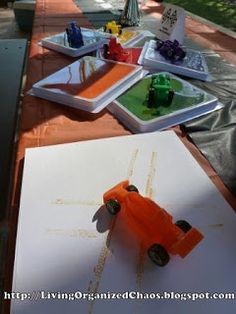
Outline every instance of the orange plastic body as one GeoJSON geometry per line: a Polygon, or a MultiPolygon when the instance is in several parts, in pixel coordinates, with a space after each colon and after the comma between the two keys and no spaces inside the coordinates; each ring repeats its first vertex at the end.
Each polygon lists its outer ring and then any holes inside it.
{"type": "Polygon", "coordinates": [[[111,199],[115,199],[120,203],[123,213],[122,217],[124,217],[130,229],[135,233],[145,250],[147,250],[152,245],[156,243],[161,245],[171,254],[177,254],[184,258],[203,238],[203,236],[197,229],[193,228],[189,231],[185,233],[177,226],[172,222],[173,218],[169,213],[150,199],[142,196],[136,192],[130,192],[125,189],[129,184],[128,180],[120,183],[105,193],[103,196],[104,203],[111,199]]]}

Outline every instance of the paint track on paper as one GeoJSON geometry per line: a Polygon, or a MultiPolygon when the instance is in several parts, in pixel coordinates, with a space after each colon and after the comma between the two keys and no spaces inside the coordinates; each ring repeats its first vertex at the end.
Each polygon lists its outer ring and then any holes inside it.
{"type": "Polygon", "coordinates": [[[46,229],[46,233],[49,235],[62,236],[76,237],[87,238],[95,238],[98,236],[96,232],[92,230],[82,229],[59,229],[61,228],[56,229],[52,229],[48,228],[50,229],[46,229]]]}
{"type": "Polygon", "coordinates": [[[221,228],[225,225],[221,223],[217,224],[209,224],[208,227],[219,228],[221,228]]]}
{"type": "Polygon", "coordinates": [[[64,199],[59,198],[53,201],[52,202],[53,205],[72,205],[76,206],[80,205],[85,206],[100,206],[103,204],[97,201],[74,200],[64,199]]]}
{"type": "MultiPolygon", "coordinates": [[[[107,236],[104,244],[99,255],[97,264],[94,269],[94,277],[89,283],[88,292],[91,293],[97,293],[98,291],[102,275],[105,265],[107,258],[111,255],[110,246],[112,235],[115,225],[116,218],[114,218],[111,224],[111,226],[107,236]]],[[[128,180],[132,177],[134,171],[134,167],[138,154],[139,150],[135,149],[132,153],[130,162],[128,168],[127,172],[127,176],[128,180]]],[[[95,300],[91,300],[90,303],[88,314],[92,314],[94,305],[95,304],[95,300]]]]}
{"type": "MultiPolygon", "coordinates": [[[[105,238],[105,242],[102,247],[101,251],[98,258],[97,264],[94,268],[93,277],[89,284],[88,291],[90,293],[97,293],[99,288],[100,283],[105,264],[109,256],[111,255],[110,248],[111,239],[115,224],[115,219],[111,222],[111,226],[107,236],[105,238]]],[[[90,303],[89,307],[88,314],[92,314],[95,301],[96,300],[91,300],[90,303]]]]}
{"type": "Polygon", "coordinates": [[[134,166],[138,155],[139,149],[135,149],[132,154],[127,173],[127,177],[129,181],[132,176],[134,171],[134,166]]]}
{"type": "MultiPolygon", "coordinates": [[[[206,210],[206,203],[185,203],[187,202],[180,203],[177,202],[173,203],[163,203],[162,206],[164,208],[187,208],[196,209],[204,211],[206,210]]],[[[208,206],[215,209],[216,207],[217,209],[217,205],[213,203],[207,203],[207,207],[208,206]]]]}
{"type": "Polygon", "coordinates": [[[142,282],[144,270],[145,262],[145,253],[141,247],[140,248],[138,259],[138,261],[136,269],[136,282],[137,290],[140,291],[142,290],[142,282]]]}
{"type": "MultiPolygon", "coordinates": [[[[153,194],[153,187],[154,179],[156,172],[157,154],[156,152],[152,152],[150,161],[149,166],[149,171],[147,176],[147,180],[145,189],[145,193],[147,197],[152,198],[153,194]]],[[[142,281],[145,268],[145,253],[141,247],[140,246],[140,250],[138,258],[136,274],[136,282],[137,288],[140,292],[142,289],[142,281]]]]}
{"type": "Polygon", "coordinates": [[[151,157],[149,168],[149,172],[147,177],[147,181],[145,191],[145,195],[150,198],[154,197],[153,196],[153,182],[156,172],[157,152],[152,152],[151,157]]]}

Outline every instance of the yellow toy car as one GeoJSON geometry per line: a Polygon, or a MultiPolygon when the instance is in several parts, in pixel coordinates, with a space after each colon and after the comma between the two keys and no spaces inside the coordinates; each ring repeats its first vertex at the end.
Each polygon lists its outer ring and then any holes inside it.
{"type": "Polygon", "coordinates": [[[114,21],[110,21],[112,22],[108,22],[104,27],[104,32],[106,32],[112,34],[116,34],[121,35],[122,33],[121,25],[118,24],[114,21]]]}

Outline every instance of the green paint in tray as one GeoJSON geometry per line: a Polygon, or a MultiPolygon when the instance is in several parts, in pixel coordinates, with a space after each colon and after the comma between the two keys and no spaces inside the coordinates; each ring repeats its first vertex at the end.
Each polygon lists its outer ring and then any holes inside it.
{"type": "Polygon", "coordinates": [[[170,83],[172,88],[175,92],[174,98],[169,106],[163,106],[156,104],[155,108],[148,108],[147,105],[148,92],[151,81],[151,76],[148,76],[139,82],[118,98],[117,101],[137,117],[143,121],[147,121],[170,114],[182,109],[188,108],[201,103],[204,101],[208,100],[207,94],[194,88],[195,87],[188,83],[177,79],[170,76],[170,83]]]}

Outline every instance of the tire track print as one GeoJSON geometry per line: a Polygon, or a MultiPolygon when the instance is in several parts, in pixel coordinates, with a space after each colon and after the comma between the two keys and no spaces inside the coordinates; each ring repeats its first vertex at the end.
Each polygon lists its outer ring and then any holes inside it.
{"type": "MultiPolygon", "coordinates": [[[[157,157],[157,153],[156,152],[152,152],[149,167],[149,171],[147,176],[147,180],[145,189],[145,193],[146,197],[151,198],[152,198],[153,194],[153,185],[156,172],[157,157]]],[[[137,290],[140,291],[142,290],[142,282],[145,266],[145,259],[146,255],[142,248],[140,246],[140,249],[138,261],[136,269],[136,280],[137,290]]]]}
{"type": "MultiPolygon", "coordinates": [[[[99,290],[100,283],[101,279],[107,259],[111,254],[110,249],[110,245],[112,236],[115,226],[116,218],[114,218],[111,223],[108,234],[105,238],[105,240],[99,255],[97,264],[94,268],[93,277],[94,278],[90,281],[88,289],[88,293],[97,293],[99,290]]],[[[132,153],[130,162],[128,166],[127,173],[127,177],[128,181],[132,176],[134,171],[135,162],[136,162],[139,150],[135,149],[132,153]]],[[[90,303],[89,307],[88,314],[92,314],[93,312],[94,305],[96,300],[91,300],[90,303]]]]}

